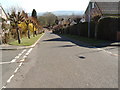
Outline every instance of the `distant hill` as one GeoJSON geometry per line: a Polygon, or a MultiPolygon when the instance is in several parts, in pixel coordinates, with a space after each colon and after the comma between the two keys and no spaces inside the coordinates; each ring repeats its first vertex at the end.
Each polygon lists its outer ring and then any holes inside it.
{"type": "MultiPolygon", "coordinates": [[[[84,11],[53,11],[52,13],[56,15],[56,16],[69,15],[74,15],[72,14],[77,15],[83,15],[84,11]]],[[[37,14],[39,15],[37,16],[41,16],[46,12],[41,12],[37,14]]]]}
{"type": "Polygon", "coordinates": [[[54,14],[59,16],[60,15],[73,15],[71,14],[78,15],[82,15],[83,13],[83,11],[55,11],[51,13],[55,13],[54,14]]]}

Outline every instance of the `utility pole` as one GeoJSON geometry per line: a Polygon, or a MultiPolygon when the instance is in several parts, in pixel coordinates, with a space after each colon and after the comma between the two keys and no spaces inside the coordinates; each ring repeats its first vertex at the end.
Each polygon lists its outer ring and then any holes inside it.
{"type": "Polygon", "coordinates": [[[90,38],[90,27],[91,15],[90,16],[91,8],[91,3],[90,1],[88,8],[88,38],[90,38]]]}

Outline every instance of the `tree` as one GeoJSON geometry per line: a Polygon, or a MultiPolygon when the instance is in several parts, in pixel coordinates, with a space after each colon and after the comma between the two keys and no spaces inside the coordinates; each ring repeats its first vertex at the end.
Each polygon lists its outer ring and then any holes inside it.
{"type": "Polygon", "coordinates": [[[14,25],[16,29],[18,42],[20,45],[21,42],[20,37],[20,33],[19,29],[18,24],[21,24],[19,23],[24,21],[23,17],[19,11],[17,14],[13,11],[11,14],[11,16],[8,12],[9,19],[11,23],[11,25],[14,25]]]}
{"type": "Polygon", "coordinates": [[[56,17],[55,24],[58,25],[59,23],[59,21],[56,17]]]}
{"type": "Polygon", "coordinates": [[[49,12],[47,12],[42,15],[44,16],[39,16],[38,18],[39,22],[46,26],[51,26],[55,25],[55,20],[57,19],[57,15],[56,17],[53,13],[49,12]]]}
{"type": "Polygon", "coordinates": [[[30,35],[29,24],[30,21],[27,19],[26,21],[25,19],[26,26],[27,24],[27,28],[28,34],[27,32],[28,35],[29,40],[30,39],[30,35]]]}
{"type": "Polygon", "coordinates": [[[24,22],[26,23],[27,27],[27,35],[30,40],[30,33],[29,26],[30,20],[28,18],[27,12],[26,14],[25,11],[22,11],[22,16],[26,17],[25,18],[24,22]]]}
{"type": "Polygon", "coordinates": [[[37,36],[35,28],[36,27],[38,23],[37,18],[37,13],[35,9],[33,9],[32,14],[32,21],[31,21],[33,24],[33,37],[35,37],[35,33],[37,36]]]}
{"type": "Polygon", "coordinates": [[[39,21],[41,25],[45,26],[47,24],[46,19],[44,16],[40,16],[38,17],[38,21],[39,21]]]}
{"type": "Polygon", "coordinates": [[[33,9],[32,13],[32,17],[37,18],[37,13],[35,9],[33,9]]]}

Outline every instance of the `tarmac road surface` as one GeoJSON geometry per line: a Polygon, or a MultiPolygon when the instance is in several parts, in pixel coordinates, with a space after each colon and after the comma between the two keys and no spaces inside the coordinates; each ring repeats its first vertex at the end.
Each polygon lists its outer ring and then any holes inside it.
{"type": "Polygon", "coordinates": [[[66,39],[55,34],[53,34],[49,31],[46,31],[44,36],[41,39],[37,45],[32,49],[31,48],[31,52],[25,60],[21,65],[20,69],[17,72],[6,86],[8,88],[118,88],[118,57],[110,54],[101,50],[94,48],[87,47],[83,45],[79,46],[66,39]]]}

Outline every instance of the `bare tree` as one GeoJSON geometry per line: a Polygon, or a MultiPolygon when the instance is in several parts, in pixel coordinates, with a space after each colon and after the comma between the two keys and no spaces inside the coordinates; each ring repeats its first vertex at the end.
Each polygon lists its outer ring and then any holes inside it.
{"type": "Polygon", "coordinates": [[[8,12],[9,19],[12,25],[13,24],[14,24],[16,29],[18,42],[20,44],[21,43],[20,36],[20,32],[18,26],[18,24],[21,24],[19,23],[24,21],[23,18],[23,17],[20,12],[16,13],[13,11],[10,15],[8,12]]]}
{"type": "Polygon", "coordinates": [[[28,15],[29,14],[25,13],[24,9],[22,12],[22,16],[24,17],[24,22],[26,23],[27,27],[27,33],[29,40],[30,38],[30,33],[29,26],[30,20],[28,19],[28,15]]]}

